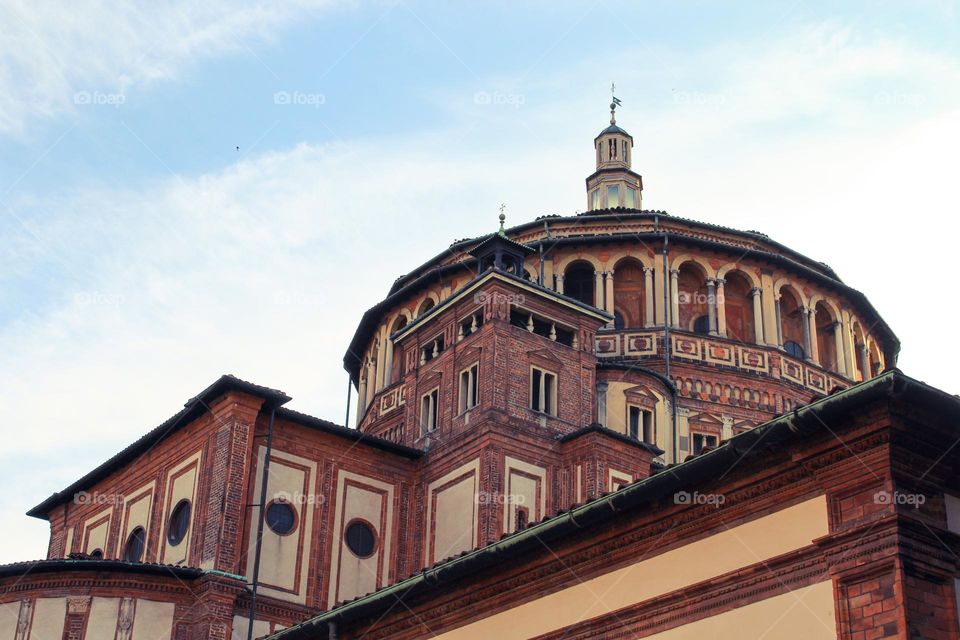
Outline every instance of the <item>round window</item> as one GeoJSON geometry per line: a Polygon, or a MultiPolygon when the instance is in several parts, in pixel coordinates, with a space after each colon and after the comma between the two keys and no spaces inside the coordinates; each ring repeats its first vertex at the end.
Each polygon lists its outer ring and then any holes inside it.
{"type": "Polygon", "coordinates": [[[172,546],[177,546],[183,541],[189,528],[191,512],[191,505],[188,499],[182,499],[176,505],[172,511],[168,522],[167,535],[168,543],[172,546]]]}
{"type": "Polygon", "coordinates": [[[274,501],[268,505],[266,513],[266,524],[273,532],[279,535],[287,535],[293,532],[296,526],[296,513],[291,504],[281,501],[274,501]]]}
{"type": "Polygon", "coordinates": [[[141,527],[136,527],[129,535],[124,548],[122,559],[127,562],[141,562],[143,557],[145,545],[145,530],[141,527]]]}
{"type": "Polygon", "coordinates": [[[356,520],[349,524],[346,530],[345,538],[346,544],[351,552],[360,557],[365,558],[371,556],[376,549],[377,543],[376,535],[372,527],[364,521],[356,520]]]}

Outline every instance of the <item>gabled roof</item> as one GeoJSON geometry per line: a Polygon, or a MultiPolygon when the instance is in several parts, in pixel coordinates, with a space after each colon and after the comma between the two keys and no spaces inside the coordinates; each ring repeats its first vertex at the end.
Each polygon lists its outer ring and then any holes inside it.
{"type": "Polygon", "coordinates": [[[349,428],[287,408],[279,408],[276,413],[276,417],[285,419],[298,424],[367,445],[385,451],[409,458],[414,459],[422,457],[425,452],[421,450],[394,443],[385,439],[365,434],[355,429],[349,428]]]}
{"type": "MultiPolygon", "coordinates": [[[[407,598],[428,597],[450,587],[454,583],[527,554],[540,552],[552,542],[606,523],[622,516],[627,511],[652,505],[678,491],[700,486],[721,476],[733,466],[764,459],[769,453],[828,429],[827,424],[836,425],[838,419],[845,420],[860,407],[883,398],[913,402],[939,412],[960,413],[960,398],[936,389],[892,369],[875,378],[823,398],[736,436],[715,449],[623,487],[570,510],[550,517],[490,544],[440,562],[421,572],[370,594],[339,605],[294,626],[269,636],[273,640],[310,640],[316,638],[328,624],[382,615],[407,598]]],[[[952,426],[960,436],[960,425],[952,426]]]]}
{"type": "Polygon", "coordinates": [[[277,415],[293,422],[342,437],[409,458],[419,457],[422,452],[353,430],[319,418],[280,407],[293,399],[281,391],[249,382],[226,373],[198,394],[186,402],[183,409],[60,492],[55,493],[27,512],[28,516],[47,520],[48,513],[53,507],[73,499],[75,495],[102,480],[130,463],[207,411],[210,403],[228,391],[239,391],[264,399],[262,410],[277,409],[277,415]]]}
{"type": "Polygon", "coordinates": [[[593,423],[588,426],[562,436],[557,440],[562,443],[569,442],[589,434],[596,433],[650,452],[657,457],[661,455],[665,452],[654,445],[632,438],[608,428],[598,423],[593,423]]]}
{"type": "Polygon", "coordinates": [[[184,408],[63,490],[55,493],[28,511],[26,515],[47,520],[49,510],[58,505],[73,499],[75,494],[102,480],[140,456],[208,410],[208,404],[228,391],[240,391],[264,399],[264,408],[275,408],[291,400],[284,392],[252,383],[226,373],[184,404],[184,408]]]}

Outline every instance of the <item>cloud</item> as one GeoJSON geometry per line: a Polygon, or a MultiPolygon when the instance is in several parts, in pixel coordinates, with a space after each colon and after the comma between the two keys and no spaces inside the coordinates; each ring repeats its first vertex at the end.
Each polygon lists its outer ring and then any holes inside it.
{"type": "Polygon", "coordinates": [[[198,60],[244,50],[268,38],[299,16],[326,3],[321,0],[306,0],[278,3],[251,0],[241,3],[218,0],[200,3],[187,1],[122,3],[88,0],[65,4],[9,0],[0,4],[0,24],[4,24],[4,38],[0,39],[0,134],[22,134],[32,119],[68,114],[85,101],[122,97],[131,89],[147,86],[154,82],[175,79],[198,60]]]}

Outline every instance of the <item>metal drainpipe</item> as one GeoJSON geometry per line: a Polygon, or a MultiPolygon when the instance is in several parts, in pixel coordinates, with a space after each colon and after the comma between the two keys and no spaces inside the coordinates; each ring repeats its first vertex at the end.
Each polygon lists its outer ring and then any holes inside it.
{"type": "MultiPolygon", "coordinates": [[[[545,286],[544,275],[544,241],[550,239],[550,235],[548,223],[548,220],[544,219],[544,226],[545,238],[539,242],[539,277],[538,279],[540,286],[545,286]]],[[[552,284],[549,288],[553,289],[552,284]]]]}
{"type": "MultiPolygon", "coordinates": [[[[664,234],[662,254],[664,276],[664,341],[665,377],[672,382],[670,371],[671,358],[670,329],[672,310],[669,299],[670,293],[670,276],[668,268],[668,236],[664,234]]],[[[678,463],[678,409],[677,404],[678,394],[675,382],[671,387],[673,392],[672,413],[672,431],[673,435],[671,442],[673,464],[678,463]]]]}
{"type": "Polygon", "coordinates": [[[247,640],[252,640],[255,616],[261,554],[263,529],[265,518],[265,507],[270,459],[272,451],[272,441],[275,411],[275,407],[271,409],[268,429],[266,450],[264,458],[264,465],[261,480],[261,488],[259,500],[259,513],[257,529],[257,535],[251,589],[251,602],[250,607],[247,640]]]}

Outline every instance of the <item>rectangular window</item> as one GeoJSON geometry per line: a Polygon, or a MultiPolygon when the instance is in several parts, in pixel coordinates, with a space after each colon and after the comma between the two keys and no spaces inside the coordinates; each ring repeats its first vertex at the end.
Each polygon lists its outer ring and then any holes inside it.
{"type": "Polygon", "coordinates": [[[477,386],[478,380],[478,364],[475,364],[461,372],[459,384],[459,413],[463,413],[477,405],[478,400],[478,390],[477,386]]]}
{"type": "Polygon", "coordinates": [[[515,513],[515,531],[519,531],[525,529],[529,522],[529,507],[517,506],[515,513]]]}
{"type": "Polygon", "coordinates": [[[439,388],[435,388],[421,397],[420,418],[421,434],[425,434],[433,431],[437,428],[438,416],[438,400],[439,388]]]}
{"type": "Polygon", "coordinates": [[[649,444],[655,444],[655,436],[653,418],[653,414],[651,410],[632,405],[628,405],[628,435],[632,438],[639,440],[649,444]]]}
{"type": "Polygon", "coordinates": [[[607,208],[612,208],[620,206],[620,202],[619,185],[609,185],[606,189],[607,202],[606,205],[607,208]]]}
{"type": "Polygon", "coordinates": [[[592,191],[591,198],[591,209],[595,210],[600,208],[600,189],[596,189],[592,191]]]}
{"type": "Polygon", "coordinates": [[[642,419],[642,412],[640,408],[635,406],[628,406],[628,418],[629,436],[634,439],[640,439],[642,419]]]}
{"type": "Polygon", "coordinates": [[[706,448],[714,449],[717,445],[717,438],[715,435],[711,435],[698,433],[693,433],[693,449],[692,453],[695,455],[699,455],[706,448]]]}
{"type": "Polygon", "coordinates": [[[557,416],[556,403],[556,391],[557,380],[556,375],[550,372],[534,367],[531,369],[531,409],[554,416],[557,416]]]}
{"type": "Polygon", "coordinates": [[[637,190],[627,186],[625,194],[625,206],[629,208],[636,208],[636,196],[637,190]]]}

